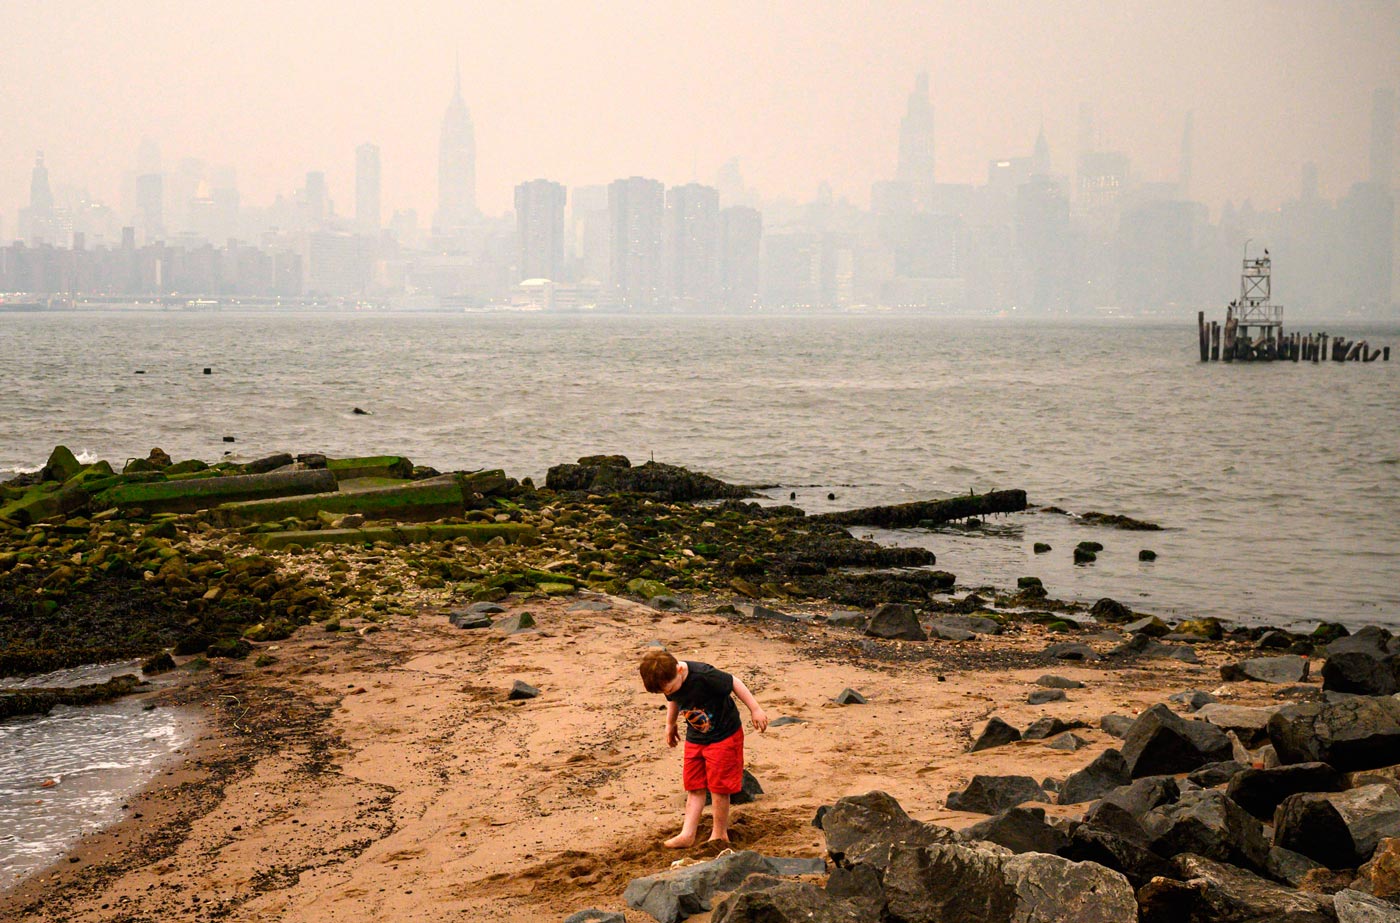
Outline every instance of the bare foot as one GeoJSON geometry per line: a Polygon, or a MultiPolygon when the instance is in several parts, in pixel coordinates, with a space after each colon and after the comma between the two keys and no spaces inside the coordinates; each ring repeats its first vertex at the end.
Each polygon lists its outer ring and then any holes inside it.
{"type": "Polygon", "coordinates": [[[729,844],[730,842],[728,835],[719,836],[717,835],[712,835],[707,842],[712,843],[720,843],[729,844]]]}
{"type": "Polygon", "coordinates": [[[695,834],[687,834],[683,832],[663,842],[664,847],[672,849],[681,849],[688,848],[694,845],[696,839],[695,834]]]}

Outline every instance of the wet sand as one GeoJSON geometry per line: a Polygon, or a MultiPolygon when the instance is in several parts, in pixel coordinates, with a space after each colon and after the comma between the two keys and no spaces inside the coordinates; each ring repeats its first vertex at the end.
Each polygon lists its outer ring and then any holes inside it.
{"type": "MultiPolygon", "coordinates": [[[[676,853],[659,845],[680,826],[680,751],[664,745],[664,700],[643,691],[635,667],[648,642],[660,641],[680,657],[711,662],[742,677],[769,714],[806,720],[757,735],[745,719],[747,764],[767,791],[756,803],[735,808],[734,845],[774,855],[821,856],[822,836],[809,824],[819,805],[875,788],[889,792],[916,818],[962,828],[985,817],[948,811],[943,800],[977,773],[1065,777],[1118,741],[1097,728],[1104,713],[1133,714],[1183,688],[1201,688],[1239,705],[1274,701],[1275,686],[1220,683],[1218,665],[1240,654],[1221,644],[1199,648],[1200,666],[1165,660],[1084,664],[1050,660],[1040,651],[1063,637],[1023,624],[1007,635],[973,642],[873,642],[848,629],[745,620],[706,612],[664,613],[615,597],[610,611],[569,611],[574,598],[505,603],[534,613],[539,629],[507,637],[493,630],[460,631],[435,612],[391,621],[382,628],[348,620],[340,633],[304,627],[292,639],[258,649],[278,658],[271,667],[225,661],[169,695],[210,710],[213,729],[185,762],[131,802],[126,821],[84,840],[72,856],[0,896],[0,918],[14,921],[271,920],[326,921],[556,920],[589,906],[624,911],[621,893],[631,879],[663,870],[679,857],[713,854],[713,846],[676,853]],[[1032,740],[969,755],[970,740],[993,713],[1021,729],[1042,715],[1087,721],[1088,748],[1062,753],[1032,740]],[[1025,697],[1045,672],[1083,680],[1067,701],[1031,707],[1025,697]],[[505,695],[516,678],[541,689],[537,699],[509,703],[505,695]],[[830,699],[847,686],[869,697],[868,705],[835,706],[830,699]]],[[[1049,807],[1051,814],[1075,814],[1082,806],[1049,807]]],[[[627,920],[651,919],[628,909],[627,920]]]]}

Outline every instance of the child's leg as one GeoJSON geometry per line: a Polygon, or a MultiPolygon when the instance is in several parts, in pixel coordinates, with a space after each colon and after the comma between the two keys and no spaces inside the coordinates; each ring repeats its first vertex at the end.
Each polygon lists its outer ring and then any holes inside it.
{"type": "Polygon", "coordinates": [[[719,841],[728,842],[729,819],[731,800],[731,796],[727,794],[711,793],[713,822],[713,830],[709,841],[719,841]]]}
{"type": "MultiPolygon", "coordinates": [[[[701,815],[704,807],[706,793],[703,789],[698,791],[688,791],[682,830],[679,834],[665,841],[664,846],[668,848],[686,848],[692,846],[696,839],[701,815]]],[[[724,796],[726,815],[729,801],[728,796],[724,796]]],[[[716,796],[716,811],[718,808],[718,796],[716,796]]]]}

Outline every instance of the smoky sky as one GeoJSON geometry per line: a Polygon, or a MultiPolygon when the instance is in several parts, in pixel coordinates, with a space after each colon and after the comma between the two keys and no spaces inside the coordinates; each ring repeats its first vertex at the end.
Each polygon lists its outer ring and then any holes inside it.
{"type": "Polygon", "coordinates": [[[1092,110],[1096,146],[1128,153],[1137,180],[1176,180],[1183,121],[1194,110],[1193,197],[1216,208],[1227,199],[1267,208],[1295,195],[1302,163],[1317,162],[1323,194],[1336,196],[1367,175],[1372,91],[1400,87],[1400,2],[871,2],[392,2],[120,0],[3,0],[0,4],[0,214],[8,231],[26,197],[35,150],[45,151],[54,187],[79,187],[115,207],[143,138],[157,142],[167,171],[187,157],[235,170],[244,205],[258,206],[297,189],[307,171],[323,170],[340,214],[353,211],[354,149],[367,140],[382,148],[384,211],[412,207],[426,221],[435,206],[437,138],[457,59],[477,138],[478,201],[488,214],[506,212],[516,182],[542,176],[576,187],[639,174],[671,183],[712,180],[722,163],[737,157],[747,183],[765,196],[808,200],[822,182],[859,205],[869,204],[870,183],[894,174],[899,121],[917,72],[928,71],[936,121],[938,181],[982,183],[989,159],[1027,155],[1043,124],[1056,173],[1072,173],[1084,104],[1092,110]]]}

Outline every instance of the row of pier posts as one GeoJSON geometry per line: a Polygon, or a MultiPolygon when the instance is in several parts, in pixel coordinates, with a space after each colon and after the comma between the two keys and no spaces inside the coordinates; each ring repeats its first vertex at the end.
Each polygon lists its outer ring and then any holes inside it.
{"type": "Polygon", "coordinates": [[[1283,334],[1280,328],[1277,336],[1271,334],[1257,341],[1241,334],[1233,323],[1222,324],[1206,320],[1202,310],[1198,315],[1200,361],[1299,361],[1316,363],[1322,361],[1346,362],[1351,361],[1372,362],[1378,359],[1389,362],[1390,346],[1373,348],[1364,340],[1349,340],[1340,336],[1329,336],[1326,332],[1283,334]]]}

